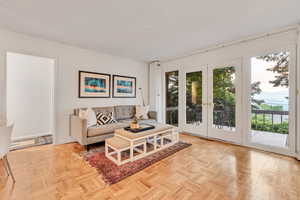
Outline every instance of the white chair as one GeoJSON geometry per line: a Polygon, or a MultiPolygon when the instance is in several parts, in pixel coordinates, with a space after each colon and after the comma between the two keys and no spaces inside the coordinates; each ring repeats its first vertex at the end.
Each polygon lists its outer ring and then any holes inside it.
{"type": "Polygon", "coordinates": [[[11,142],[11,138],[13,127],[13,123],[9,123],[5,121],[0,121],[0,159],[4,161],[4,166],[6,171],[9,176],[10,174],[14,183],[15,181],[15,179],[13,174],[9,163],[7,157],[7,155],[9,151],[9,146],[11,142]]]}

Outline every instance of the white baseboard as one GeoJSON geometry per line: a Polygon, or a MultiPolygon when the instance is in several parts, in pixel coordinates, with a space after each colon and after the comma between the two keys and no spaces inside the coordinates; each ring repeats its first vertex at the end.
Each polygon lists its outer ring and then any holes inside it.
{"type": "Polygon", "coordinates": [[[21,140],[31,139],[43,136],[50,135],[54,135],[51,133],[42,133],[38,134],[28,135],[24,136],[14,137],[12,139],[13,142],[21,140]]]}
{"type": "Polygon", "coordinates": [[[74,138],[70,137],[66,138],[58,139],[59,140],[55,141],[54,145],[55,143],[56,145],[69,143],[76,142],[76,140],[74,138]]]}

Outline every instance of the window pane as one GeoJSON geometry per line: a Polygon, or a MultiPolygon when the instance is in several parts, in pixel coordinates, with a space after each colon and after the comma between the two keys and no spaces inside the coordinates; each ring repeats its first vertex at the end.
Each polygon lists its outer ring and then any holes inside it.
{"type": "Polygon", "coordinates": [[[171,71],[173,72],[168,72],[165,74],[166,78],[166,123],[169,124],[173,125],[178,126],[178,71],[171,71]]]}
{"type": "Polygon", "coordinates": [[[202,121],[202,71],[198,71],[200,72],[195,72],[187,73],[186,76],[186,123],[189,124],[199,125],[202,121]]]}
{"type": "Polygon", "coordinates": [[[214,105],[213,112],[213,125],[215,128],[232,131],[235,131],[235,107],[236,103],[235,98],[236,98],[235,89],[235,68],[232,66],[222,68],[218,68],[213,70],[213,107],[214,105]]]}

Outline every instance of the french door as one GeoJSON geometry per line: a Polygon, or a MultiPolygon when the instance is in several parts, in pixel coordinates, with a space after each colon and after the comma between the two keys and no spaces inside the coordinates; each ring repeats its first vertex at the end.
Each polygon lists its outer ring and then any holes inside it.
{"type": "Polygon", "coordinates": [[[242,143],[241,118],[242,111],[241,90],[241,61],[234,61],[227,64],[216,65],[212,65],[208,67],[208,99],[207,103],[208,109],[208,136],[210,137],[219,139],[236,143],[242,143]]]}
{"type": "Polygon", "coordinates": [[[240,59],[231,62],[210,64],[191,67],[185,66],[179,70],[166,73],[167,82],[166,87],[169,92],[166,94],[172,94],[167,99],[167,118],[171,124],[178,125],[181,131],[187,132],[204,137],[213,138],[244,145],[264,150],[294,156],[296,151],[296,102],[297,98],[296,89],[296,74],[299,73],[296,68],[296,46],[291,46],[284,48],[271,48],[267,50],[258,50],[251,52],[240,59]]]}
{"type": "Polygon", "coordinates": [[[207,126],[208,120],[207,115],[208,111],[207,100],[208,100],[207,85],[208,81],[207,76],[208,69],[207,66],[200,66],[202,67],[185,68],[188,69],[184,72],[183,81],[183,92],[180,94],[184,94],[182,101],[183,107],[182,105],[183,110],[182,117],[183,121],[182,126],[184,131],[192,133],[201,136],[207,137],[207,126]]]}
{"type": "Polygon", "coordinates": [[[202,136],[219,139],[231,142],[241,143],[242,139],[241,128],[241,124],[237,122],[239,118],[240,120],[242,107],[241,106],[241,61],[236,61],[223,64],[218,64],[206,66],[189,68],[184,72],[183,85],[184,92],[183,105],[185,105],[183,111],[183,130],[202,136]]]}
{"type": "Polygon", "coordinates": [[[294,155],[296,146],[295,139],[296,126],[295,128],[296,114],[296,64],[295,47],[291,46],[291,47],[262,52],[247,59],[245,71],[245,86],[244,92],[245,102],[247,109],[246,113],[245,133],[248,135],[245,137],[247,145],[257,148],[278,153],[289,155],[294,155]]]}

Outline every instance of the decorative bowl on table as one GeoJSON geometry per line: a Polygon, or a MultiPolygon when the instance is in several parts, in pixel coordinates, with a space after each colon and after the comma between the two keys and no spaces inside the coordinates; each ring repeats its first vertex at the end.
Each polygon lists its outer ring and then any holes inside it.
{"type": "Polygon", "coordinates": [[[138,123],[131,122],[130,124],[130,128],[133,129],[139,129],[139,127],[140,127],[138,123]]]}
{"type": "Polygon", "coordinates": [[[139,127],[138,119],[136,116],[132,119],[134,120],[130,123],[130,128],[133,129],[138,129],[139,127]]]}

